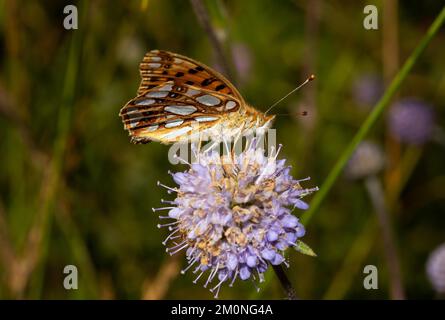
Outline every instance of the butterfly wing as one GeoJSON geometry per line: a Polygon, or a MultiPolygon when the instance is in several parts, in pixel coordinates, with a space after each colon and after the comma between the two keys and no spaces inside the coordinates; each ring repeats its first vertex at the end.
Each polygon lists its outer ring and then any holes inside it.
{"type": "Polygon", "coordinates": [[[120,114],[126,130],[128,130],[133,142],[138,143],[146,143],[153,140],[168,143],[178,141],[180,137],[195,129],[202,130],[212,126],[226,114],[237,111],[244,105],[244,101],[238,91],[225,77],[208,67],[189,58],[165,51],[153,50],[146,54],[140,66],[142,81],[138,91],[138,96],[130,101],[121,109],[120,114]]]}
{"type": "Polygon", "coordinates": [[[180,137],[188,133],[193,130],[204,130],[219,121],[226,113],[239,110],[241,103],[231,96],[221,93],[185,84],[179,85],[172,80],[147,90],[128,102],[122,109],[120,113],[125,129],[128,130],[133,142],[140,143],[144,143],[152,140],[167,143],[178,141],[180,137]]]}
{"type": "Polygon", "coordinates": [[[238,91],[222,74],[203,64],[190,58],[172,52],[157,50],[152,50],[147,53],[140,65],[140,72],[142,79],[138,92],[140,94],[165,82],[173,79],[179,86],[184,84],[196,86],[205,89],[226,94],[240,101],[244,100],[238,91]]]}

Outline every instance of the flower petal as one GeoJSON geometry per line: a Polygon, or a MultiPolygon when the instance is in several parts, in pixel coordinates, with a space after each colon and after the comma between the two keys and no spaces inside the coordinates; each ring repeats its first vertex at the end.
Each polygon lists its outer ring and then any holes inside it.
{"type": "Polygon", "coordinates": [[[249,267],[245,266],[240,269],[239,275],[242,280],[246,280],[250,277],[251,273],[249,267]]]}
{"type": "Polygon", "coordinates": [[[266,248],[267,249],[262,250],[261,253],[262,257],[265,259],[270,261],[274,259],[276,252],[274,250],[266,248]]]}

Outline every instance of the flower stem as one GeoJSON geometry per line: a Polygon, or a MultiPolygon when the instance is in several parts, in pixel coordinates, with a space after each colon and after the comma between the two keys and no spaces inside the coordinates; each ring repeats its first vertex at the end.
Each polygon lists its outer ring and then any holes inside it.
{"type": "Polygon", "coordinates": [[[372,202],[377,215],[378,220],[382,237],[383,249],[389,273],[390,293],[391,298],[397,300],[401,300],[405,299],[404,287],[402,280],[399,256],[392,229],[389,214],[384,201],[384,193],[383,188],[376,175],[368,177],[365,181],[365,185],[372,202]]]}
{"type": "Polygon", "coordinates": [[[403,66],[394,78],[383,96],[379,101],[360,128],[349,144],[343,152],[321,187],[319,192],[314,196],[309,209],[302,217],[302,222],[306,225],[320,206],[332,187],[359,143],[363,140],[380,116],[402,84],[418,59],[421,54],[443,24],[445,20],[445,8],[444,6],[430,27],[413,52],[406,61],[403,66]]]}
{"type": "Polygon", "coordinates": [[[286,294],[288,300],[296,300],[298,299],[296,295],[295,290],[292,285],[284,271],[281,265],[272,265],[273,269],[279,280],[286,294]]]}

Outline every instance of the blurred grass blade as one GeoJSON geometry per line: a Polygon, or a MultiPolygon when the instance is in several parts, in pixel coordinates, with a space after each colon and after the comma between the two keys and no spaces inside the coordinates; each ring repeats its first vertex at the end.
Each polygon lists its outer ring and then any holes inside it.
{"type": "MultiPolygon", "coordinates": [[[[44,280],[44,271],[50,243],[51,229],[55,200],[58,193],[62,177],[63,165],[66,148],[71,125],[71,116],[73,112],[73,105],[75,100],[82,47],[82,40],[83,36],[82,31],[76,30],[70,34],[66,71],[64,74],[63,87],[61,93],[61,108],[60,106],[57,122],[57,135],[55,139],[49,172],[49,176],[46,182],[47,194],[43,204],[42,202],[40,229],[41,236],[39,264],[33,274],[32,281],[30,288],[30,298],[35,299],[41,298],[44,280]]],[[[83,6],[80,6],[80,12],[83,12],[83,6]]]]}
{"type": "Polygon", "coordinates": [[[306,225],[320,206],[344,168],[347,162],[360,142],[364,139],[370,130],[379,118],[384,110],[388,105],[394,95],[398,90],[418,59],[421,54],[443,24],[445,20],[445,6],[441,11],[415,49],[397,74],[380,100],[369,115],[340,157],[336,163],[323,184],[311,202],[310,208],[301,218],[302,223],[306,225]]]}

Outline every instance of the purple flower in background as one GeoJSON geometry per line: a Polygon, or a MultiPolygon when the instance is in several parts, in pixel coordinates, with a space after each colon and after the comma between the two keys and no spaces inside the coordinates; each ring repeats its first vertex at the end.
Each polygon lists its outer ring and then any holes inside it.
{"type": "Polygon", "coordinates": [[[385,162],[385,157],[382,150],[380,146],[372,142],[368,141],[363,141],[357,148],[353,155],[349,161],[346,168],[346,174],[349,178],[354,179],[358,179],[377,174],[384,168],[385,162]]]}
{"type": "Polygon", "coordinates": [[[299,182],[310,179],[294,180],[290,174],[290,167],[285,165],[285,160],[276,160],[279,150],[266,157],[262,148],[255,149],[256,142],[252,142],[247,150],[233,157],[221,156],[215,151],[197,153],[197,163],[190,164],[188,171],[171,174],[178,185],[175,189],[159,184],[168,189],[169,193],[178,193],[174,201],[163,201],[171,206],[152,210],[156,211],[164,209],[169,210],[168,216],[160,216],[161,219],[174,219],[173,223],[166,223],[157,227],[167,227],[171,232],[162,244],[170,243],[166,250],[172,255],[185,249],[188,265],[181,274],[193,267],[193,273],[197,274],[194,284],[206,273],[204,287],[211,286],[210,291],[215,293],[216,299],[223,282],[232,286],[236,279],[264,281],[263,273],[267,270],[269,264],[278,265],[282,263],[288,265],[284,257],[284,251],[289,247],[294,247],[305,254],[304,244],[297,239],[305,235],[305,228],[291,212],[294,208],[307,209],[308,205],[301,199],[319,188],[303,189],[299,182]]]}
{"type": "Polygon", "coordinates": [[[445,243],[434,250],[429,257],[426,265],[426,269],[427,275],[436,292],[443,294],[445,293],[445,243]]]}
{"type": "Polygon", "coordinates": [[[432,136],[434,125],[434,113],[432,108],[422,101],[410,98],[412,99],[403,99],[393,105],[390,111],[389,116],[388,123],[391,134],[400,141],[405,143],[419,145],[426,143],[432,136]]]}
{"type": "Polygon", "coordinates": [[[361,76],[354,81],[353,88],[353,94],[356,101],[359,105],[369,107],[373,106],[379,99],[383,93],[384,89],[382,78],[376,75],[367,74],[361,76]]]}

